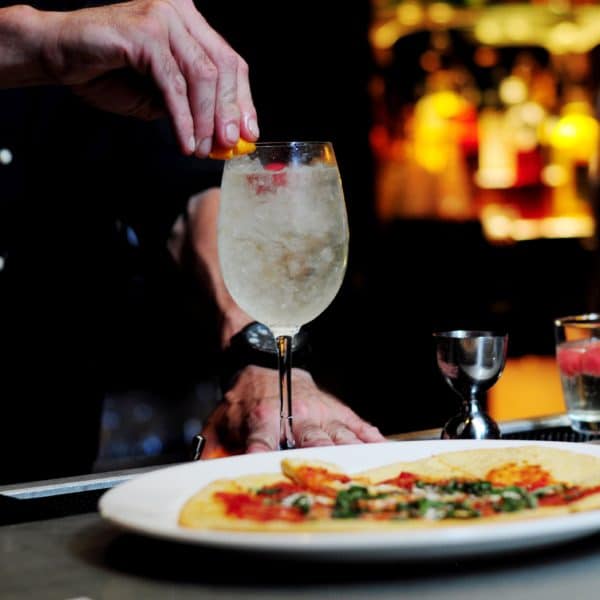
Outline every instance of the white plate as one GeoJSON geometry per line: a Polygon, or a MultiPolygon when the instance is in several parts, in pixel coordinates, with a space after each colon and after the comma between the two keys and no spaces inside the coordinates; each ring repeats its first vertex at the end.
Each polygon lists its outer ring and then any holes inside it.
{"type": "MultiPolygon", "coordinates": [[[[109,490],[100,498],[99,511],[105,519],[123,528],[147,535],[209,547],[272,553],[279,555],[332,560],[415,560],[513,552],[558,543],[600,531],[600,510],[549,518],[525,520],[513,523],[468,525],[444,529],[410,531],[329,533],[263,533],[190,530],[177,525],[178,514],[185,501],[213,479],[234,477],[245,474],[280,471],[281,451],[202,461],[173,466],[138,476],[109,490]]],[[[412,460],[450,450],[526,445],[545,445],[600,456],[600,446],[590,444],[509,440],[463,441],[441,441],[404,441],[373,444],[302,449],[285,451],[286,457],[314,458],[336,463],[349,473],[402,460],[412,460]]]]}

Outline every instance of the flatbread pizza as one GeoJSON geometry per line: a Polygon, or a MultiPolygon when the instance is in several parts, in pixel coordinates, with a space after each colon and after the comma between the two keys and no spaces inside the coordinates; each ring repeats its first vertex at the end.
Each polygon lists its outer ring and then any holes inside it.
{"type": "Polygon", "coordinates": [[[600,457],[546,446],[520,446],[446,452],[410,462],[397,462],[350,475],[329,462],[282,459],[280,473],[267,473],[213,481],[185,502],[179,514],[179,525],[186,528],[215,530],[277,532],[329,532],[437,528],[547,517],[600,508],[600,457]]]}

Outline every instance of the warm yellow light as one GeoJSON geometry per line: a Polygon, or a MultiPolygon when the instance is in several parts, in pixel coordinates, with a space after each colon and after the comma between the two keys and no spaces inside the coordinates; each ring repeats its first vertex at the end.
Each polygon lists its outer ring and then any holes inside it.
{"type": "Polygon", "coordinates": [[[371,39],[374,47],[380,49],[389,49],[396,41],[400,35],[399,27],[396,21],[391,21],[376,28],[372,34],[372,38],[371,39]]]}
{"type": "Polygon", "coordinates": [[[566,184],[569,180],[569,174],[567,170],[564,166],[557,164],[547,164],[542,170],[541,175],[541,179],[544,184],[550,187],[558,187],[566,184]]]}
{"type": "Polygon", "coordinates": [[[527,84],[520,77],[514,76],[509,76],[502,80],[499,87],[499,95],[502,101],[507,104],[517,104],[523,102],[527,99],[527,92],[528,94],[527,84]]]}
{"type": "Polygon", "coordinates": [[[584,101],[578,100],[580,101],[573,101],[569,102],[562,107],[561,112],[562,115],[575,114],[587,115],[591,115],[592,113],[591,107],[589,103],[584,101]]]}
{"type": "Polygon", "coordinates": [[[448,152],[446,147],[433,144],[423,144],[417,143],[414,150],[415,160],[418,164],[426,170],[432,173],[440,173],[447,167],[448,161],[448,152]]]}
{"type": "Polygon", "coordinates": [[[540,125],[546,113],[543,107],[539,104],[537,102],[529,101],[519,107],[519,113],[523,122],[530,126],[536,127],[540,125]]]}
{"type": "Polygon", "coordinates": [[[528,39],[531,35],[531,26],[524,16],[516,15],[516,16],[507,18],[505,22],[504,27],[507,39],[515,41],[523,41],[528,39]]]}
{"type": "Polygon", "coordinates": [[[524,151],[533,150],[539,143],[537,128],[543,116],[543,109],[538,105],[532,102],[527,103],[514,104],[508,108],[505,114],[505,125],[511,132],[511,138],[516,149],[524,151]]]}
{"type": "Polygon", "coordinates": [[[550,144],[557,149],[570,152],[576,159],[585,160],[589,160],[595,150],[598,136],[598,125],[595,119],[587,115],[579,114],[567,114],[559,119],[550,136],[550,144]]]}
{"type": "Polygon", "coordinates": [[[593,236],[595,228],[594,221],[591,215],[582,215],[563,216],[544,219],[541,225],[541,233],[543,237],[550,238],[574,238],[579,237],[583,238],[593,236]]]}
{"type": "Polygon", "coordinates": [[[406,27],[414,26],[422,22],[424,15],[423,10],[419,3],[412,1],[403,2],[398,5],[396,11],[396,17],[399,23],[406,27]]]}
{"type": "Polygon", "coordinates": [[[559,119],[559,122],[553,131],[551,137],[551,144],[557,148],[562,149],[569,149],[574,147],[577,143],[578,129],[572,118],[559,119]]]}
{"type": "Polygon", "coordinates": [[[521,151],[532,151],[538,146],[538,139],[534,130],[526,127],[521,127],[516,129],[513,136],[514,144],[515,148],[521,151]]]}
{"type": "Polygon", "coordinates": [[[569,52],[577,51],[579,45],[580,29],[578,25],[572,22],[562,21],[550,30],[547,37],[547,46],[554,54],[561,54],[569,52]]]}
{"type": "Polygon", "coordinates": [[[547,217],[539,219],[526,219],[518,216],[510,208],[498,205],[490,205],[481,212],[481,222],[486,239],[496,242],[505,242],[510,241],[514,242],[545,238],[587,238],[593,236],[595,231],[594,218],[588,214],[575,214],[571,215],[547,217]]]}
{"type": "Polygon", "coordinates": [[[497,217],[492,217],[485,222],[485,228],[487,239],[500,240],[511,239],[512,225],[511,221],[509,218],[502,216],[495,216],[497,217]]]}
{"type": "Polygon", "coordinates": [[[503,36],[501,27],[495,19],[491,18],[481,18],[475,25],[474,32],[476,37],[481,43],[486,44],[493,45],[501,41],[503,36]]]}
{"type": "Polygon", "coordinates": [[[534,239],[540,236],[540,224],[539,220],[519,218],[514,220],[512,224],[512,229],[511,236],[514,241],[522,241],[534,239]]]}
{"type": "Polygon", "coordinates": [[[497,189],[509,187],[514,184],[516,177],[516,158],[503,115],[491,110],[481,112],[478,125],[479,148],[478,153],[478,169],[475,175],[475,181],[478,186],[485,189],[497,189]]]}
{"type": "Polygon", "coordinates": [[[429,6],[428,11],[428,15],[432,22],[439,24],[446,24],[450,22],[454,14],[454,10],[453,7],[446,3],[442,2],[434,2],[429,6]]]}
{"type": "Polygon", "coordinates": [[[423,97],[419,103],[421,110],[434,112],[439,117],[445,119],[449,119],[458,115],[466,107],[466,101],[456,93],[447,90],[433,93],[423,97]]]}
{"type": "Polygon", "coordinates": [[[451,91],[440,91],[424,95],[418,100],[415,107],[414,130],[414,151],[415,161],[426,170],[433,173],[439,173],[447,168],[449,158],[450,146],[453,142],[456,132],[452,119],[468,106],[468,102],[456,93],[451,91]]]}
{"type": "Polygon", "coordinates": [[[541,144],[549,144],[552,132],[556,126],[559,120],[557,116],[547,114],[540,124],[538,128],[538,136],[541,144]]]}

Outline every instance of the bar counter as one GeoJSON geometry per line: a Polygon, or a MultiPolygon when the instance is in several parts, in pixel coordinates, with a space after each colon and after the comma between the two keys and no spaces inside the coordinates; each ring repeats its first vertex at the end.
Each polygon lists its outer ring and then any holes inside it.
{"type": "Polygon", "coordinates": [[[600,534],[545,550],[473,561],[357,564],[292,561],[260,558],[247,554],[216,551],[140,537],[122,532],[104,523],[97,514],[85,514],[57,519],[6,526],[0,530],[0,596],[5,599],[52,600],[83,599],[122,600],[128,598],[154,599],[177,598],[213,599],[286,598],[412,598],[423,600],[430,598],[473,600],[482,598],[575,599],[597,598],[600,575],[600,534]]]}
{"type": "MultiPolygon", "coordinates": [[[[170,598],[262,598],[406,598],[477,599],[488,597],[540,599],[597,598],[600,579],[600,533],[585,536],[573,541],[520,552],[505,552],[484,557],[439,560],[399,561],[391,559],[351,562],[334,557],[330,560],[303,558],[288,559],[266,554],[218,549],[157,539],[124,531],[106,522],[93,510],[45,519],[24,520],[0,527],[0,597],[4,599],[53,600],[142,598],[146,600],[170,598]]],[[[142,471],[114,474],[80,483],[78,489],[86,493],[101,491],[142,471]]],[[[44,486],[30,487],[26,493],[23,487],[0,488],[1,497],[8,499],[27,493],[33,498],[42,489],[53,490],[51,481],[44,486]]],[[[430,433],[417,432],[394,437],[406,440],[427,438],[430,433]]]]}

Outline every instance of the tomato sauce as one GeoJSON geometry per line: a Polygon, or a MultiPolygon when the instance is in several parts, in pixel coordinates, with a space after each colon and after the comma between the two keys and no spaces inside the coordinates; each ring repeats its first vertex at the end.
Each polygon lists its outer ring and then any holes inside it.
{"type": "Polygon", "coordinates": [[[387,484],[393,485],[405,489],[410,490],[413,486],[417,480],[417,476],[412,473],[403,471],[397,476],[393,478],[387,480],[382,483],[387,484]]]}
{"type": "Polygon", "coordinates": [[[485,478],[488,481],[497,486],[508,486],[512,485],[520,487],[530,491],[549,485],[555,482],[548,471],[544,469],[539,465],[532,465],[518,466],[514,463],[509,463],[499,468],[493,469],[489,471],[485,478]]]}
{"type": "Polygon", "coordinates": [[[275,500],[280,500],[294,493],[302,493],[306,491],[304,487],[294,483],[281,481],[262,488],[256,493],[263,498],[269,498],[275,500]]]}
{"type": "Polygon", "coordinates": [[[283,506],[278,504],[270,503],[267,496],[261,496],[245,493],[216,492],[215,496],[225,504],[225,510],[227,515],[242,518],[265,522],[275,520],[290,522],[299,522],[305,519],[305,515],[299,508],[292,506],[283,506]]]}
{"type": "Polygon", "coordinates": [[[576,487],[568,488],[562,492],[545,496],[538,497],[538,506],[554,506],[565,505],[579,500],[583,498],[600,492],[600,486],[596,486],[589,488],[584,488],[576,487]]]}
{"type": "Polygon", "coordinates": [[[343,483],[347,483],[351,481],[350,477],[342,474],[332,473],[323,468],[306,466],[301,468],[296,472],[295,477],[302,484],[312,492],[326,496],[335,498],[338,492],[329,485],[331,482],[336,481],[343,483]]]}
{"type": "MultiPolygon", "coordinates": [[[[334,480],[343,483],[351,481],[348,476],[329,472],[325,469],[312,467],[303,467],[296,475],[299,483],[279,481],[252,492],[217,492],[214,496],[224,504],[226,515],[263,522],[278,520],[288,522],[300,522],[309,519],[324,519],[331,517],[332,506],[316,502],[311,505],[309,517],[306,508],[292,505],[282,505],[283,500],[293,494],[316,492],[325,496],[336,496],[336,490],[326,485],[334,480]]],[[[540,488],[558,483],[539,465],[518,466],[513,462],[499,468],[490,470],[485,479],[497,488],[517,486],[531,493],[540,488]]],[[[536,494],[537,507],[563,506],[600,492],[600,485],[592,487],[586,488],[576,486],[563,488],[548,494],[536,494]]],[[[498,514],[499,506],[484,496],[471,502],[470,507],[479,513],[479,517],[486,517],[498,514]]],[[[420,479],[415,474],[403,471],[395,477],[382,482],[402,488],[410,492],[420,479]]],[[[398,519],[398,513],[393,509],[358,513],[356,518],[374,520],[398,519]]],[[[453,480],[438,480],[427,483],[443,487],[453,480]]],[[[496,489],[494,495],[500,492],[496,489]]]]}

